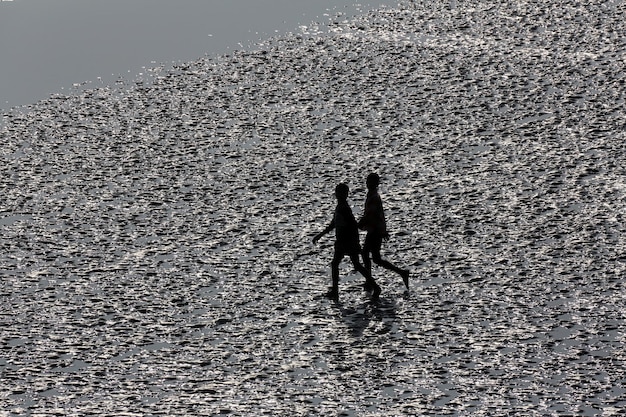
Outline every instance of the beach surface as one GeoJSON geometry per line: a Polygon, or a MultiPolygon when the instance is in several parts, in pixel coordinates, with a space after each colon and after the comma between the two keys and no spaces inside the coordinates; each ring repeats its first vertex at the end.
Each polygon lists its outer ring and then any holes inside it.
{"type": "Polygon", "coordinates": [[[142,415],[392,416],[397,415],[470,416],[620,415],[626,404],[625,296],[626,248],[624,224],[626,155],[624,121],[625,6],[622,1],[565,3],[545,0],[496,4],[477,2],[403,2],[319,27],[308,25],[298,33],[270,39],[253,48],[150,71],[150,77],[46,99],[24,110],[7,113],[1,132],[0,201],[0,415],[142,415]],[[383,256],[413,272],[408,292],[398,276],[376,267],[373,275],[382,288],[380,302],[372,302],[348,262],[342,263],[338,304],[322,296],[330,285],[331,236],[313,245],[310,239],[331,221],[335,185],[342,180],[351,186],[350,202],[357,217],[362,211],[367,173],[379,172],[391,239],[383,245],[383,256]]]}

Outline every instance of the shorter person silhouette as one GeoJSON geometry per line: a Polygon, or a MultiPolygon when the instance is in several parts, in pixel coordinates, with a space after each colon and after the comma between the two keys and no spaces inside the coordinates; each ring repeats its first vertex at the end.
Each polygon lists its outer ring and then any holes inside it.
{"type": "MultiPolygon", "coordinates": [[[[372,260],[376,264],[388,270],[394,271],[401,276],[406,287],[408,289],[409,270],[405,270],[397,267],[388,261],[382,259],[380,252],[383,240],[388,239],[389,235],[387,230],[385,217],[381,198],[378,193],[378,186],[380,182],[380,176],[374,172],[368,175],[366,182],[368,190],[365,205],[364,213],[358,224],[359,228],[367,231],[362,253],[363,260],[365,267],[371,275],[372,260]]],[[[370,289],[370,281],[366,281],[364,285],[365,289],[370,289]]]]}
{"type": "Polygon", "coordinates": [[[313,239],[314,244],[323,236],[335,228],[336,241],[334,247],[334,255],[331,263],[332,273],[332,287],[326,295],[338,302],[339,265],[345,255],[349,256],[355,269],[366,278],[366,282],[369,289],[373,291],[372,298],[377,299],[381,291],[379,287],[372,277],[370,272],[360,263],[359,258],[360,248],[358,226],[347,200],[349,193],[349,188],[345,183],[341,183],[336,186],[335,193],[337,204],[332,221],[324,230],[316,235],[313,239]]]}

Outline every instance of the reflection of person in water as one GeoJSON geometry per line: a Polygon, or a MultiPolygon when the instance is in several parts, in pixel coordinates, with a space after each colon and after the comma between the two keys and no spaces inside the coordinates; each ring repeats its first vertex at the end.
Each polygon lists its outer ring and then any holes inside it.
{"type": "Polygon", "coordinates": [[[349,192],[349,187],[343,183],[339,183],[336,188],[335,193],[337,200],[337,204],[332,221],[325,229],[313,238],[314,244],[324,235],[334,229],[336,236],[333,259],[331,264],[332,270],[332,287],[328,293],[328,297],[338,301],[339,264],[345,255],[349,256],[356,270],[365,277],[368,288],[373,291],[372,298],[377,299],[380,293],[380,288],[373,279],[370,272],[360,263],[359,258],[360,248],[358,226],[347,200],[349,192]]]}
{"type": "MultiPolygon", "coordinates": [[[[371,276],[371,270],[372,260],[376,264],[388,270],[394,271],[401,276],[406,287],[408,290],[409,271],[396,267],[391,263],[381,258],[380,252],[383,240],[388,239],[388,235],[382,201],[378,193],[378,186],[380,182],[379,174],[374,173],[370,173],[366,180],[368,191],[366,199],[364,213],[358,224],[359,228],[367,231],[367,233],[362,253],[363,261],[366,268],[371,276]]],[[[365,288],[369,289],[369,281],[366,281],[365,288]]]]}

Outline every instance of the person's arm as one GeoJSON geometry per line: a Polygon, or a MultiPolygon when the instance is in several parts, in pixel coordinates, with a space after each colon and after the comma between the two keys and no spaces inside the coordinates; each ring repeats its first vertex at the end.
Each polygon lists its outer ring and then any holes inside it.
{"type": "Polygon", "coordinates": [[[383,238],[386,240],[389,238],[389,234],[387,229],[385,216],[382,201],[379,196],[376,207],[376,212],[378,227],[380,228],[380,232],[383,238]]]}
{"type": "Polygon", "coordinates": [[[318,240],[326,234],[328,233],[335,228],[335,223],[334,218],[329,225],[321,232],[316,235],[313,239],[313,243],[317,243],[318,240]]]}
{"type": "Polygon", "coordinates": [[[362,216],[358,222],[358,225],[359,229],[364,230],[368,227],[368,225],[372,223],[372,205],[371,198],[368,197],[365,204],[364,211],[362,216]]]}

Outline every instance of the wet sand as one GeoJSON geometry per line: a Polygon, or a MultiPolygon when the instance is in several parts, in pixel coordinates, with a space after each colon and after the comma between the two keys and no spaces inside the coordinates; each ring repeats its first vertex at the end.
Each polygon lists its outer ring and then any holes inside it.
{"type": "Polygon", "coordinates": [[[153,70],[154,82],[140,81],[53,98],[34,105],[29,113],[9,113],[2,133],[1,216],[0,409],[4,415],[334,415],[357,416],[422,415],[618,415],[625,406],[624,285],[626,258],[624,235],[624,5],[620,2],[571,5],[545,1],[503,5],[414,2],[339,21],[325,34],[310,26],[303,33],[269,40],[255,49],[183,64],[170,71],[153,70]],[[392,235],[382,255],[414,272],[407,292],[400,278],[378,268],[373,271],[383,290],[379,303],[371,302],[347,262],[342,265],[338,304],[322,297],[330,282],[331,237],[314,246],[310,239],[331,219],[335,183],[346,180],[353,190],[349,201],[358,216],[365,197],[364,177],[374,169],[384,177],[381,190],[392,235]]]}

